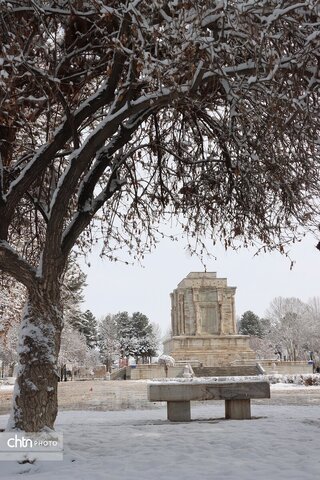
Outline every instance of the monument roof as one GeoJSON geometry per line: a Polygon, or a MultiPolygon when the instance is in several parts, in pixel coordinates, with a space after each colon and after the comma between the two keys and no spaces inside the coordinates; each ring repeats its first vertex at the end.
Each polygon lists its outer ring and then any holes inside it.
{"type": "Polygon", "coordinates": [[[186,278],[215,278],[217,277],[217,273],[215,272],[208,272],[204,271],[206,272],[190,272],[187,276],[186,278]]]}
{"type": "Polygon", "coordinates": [[[227,287],[227,278],[218,278],[216,272],[191,272],[181,281],[180,281],[177,288],[208,287],[227,287]]]}

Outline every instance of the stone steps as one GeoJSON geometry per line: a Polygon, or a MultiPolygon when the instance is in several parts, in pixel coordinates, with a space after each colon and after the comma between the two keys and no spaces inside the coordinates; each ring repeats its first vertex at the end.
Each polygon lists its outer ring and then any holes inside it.
{"type": "Polygon", "coordinates": [[[126,379],[126,375],[127,369],[126,367],[122,367],[122,368],[116,370],[112,372],[110,376],[110,380],[124,380],[126,379]]]}

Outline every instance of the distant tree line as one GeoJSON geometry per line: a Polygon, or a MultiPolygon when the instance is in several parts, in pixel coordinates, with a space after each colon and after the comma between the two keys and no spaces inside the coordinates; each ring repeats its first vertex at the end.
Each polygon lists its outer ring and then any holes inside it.
{"type": "Polygon", "coordinates": [[[261,358],[271,358],[275,356],[280,359],[284,360],[293,361],[310,359],[319,361],[320,353],[320,298],[316,297],[312,298],[309,302],[304,302],[299,299],[294,297],[290,298],[278,297],[271,302],[264,318],[261,318],[251,311],[246,311],[241,317],[239,323],[239,333],[251,336],[251,346],[261,358]]]}
{"type": "Polygon", "coordinates": [[[126,312],[120,312],[114,315],[108,313],[100,322],[98,330],[99,332],[99,347],[104,364],[110,369],[114,358],[128,359],[133,356],[136,362],[148,363],[152,357],[156,355],[160,339],[160,333],[158,325],[150,323],[146,315],[136,312],[131,315],[126,312]]]}
{"type": "MultiPolygon", "coordinates": [[[[109,314],[98,321],[90,310],[82,311],[82,306],[84,299],[84,289],[86,285],[86,276],[73,256],[71,257],[63,278],[63,301],[64,327],[62,332],[61,345],[58,362],[60,378],[66,379],[67,365],[85,366],[89,368],[98,364],[105,364],[109,371],[114,359],[134,357],[136,361],[147,362],[157,354],[160,336],[159,327],[151,323],[144,313],[136,312],[131,315],[126,312],[120,312],[116,314],[109,314]]],[[[12,377],[14,368],[18,360],[18,333],[22,309],[25,301],[25,289],[8,278],[3,277],[0,292],[0,361],[2,369],[0,376],[6,371],[12,377]]]]}

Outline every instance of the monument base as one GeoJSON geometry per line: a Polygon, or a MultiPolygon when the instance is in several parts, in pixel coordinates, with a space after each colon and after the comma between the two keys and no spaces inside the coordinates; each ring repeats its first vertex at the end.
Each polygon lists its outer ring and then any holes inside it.
{"type": "Polygon", "coordinates": [[[202,335],[200,336],[176,336],[164,341],[164,354],[172,356],[177,361],[189,360],[192,361],[198,361],[204,366],[213,367],[217,367],[230,365],[234,362],[254,362],[256,358],[256,354],[252,350],[249,345],[249,336],[241,335],[202,335]]]}

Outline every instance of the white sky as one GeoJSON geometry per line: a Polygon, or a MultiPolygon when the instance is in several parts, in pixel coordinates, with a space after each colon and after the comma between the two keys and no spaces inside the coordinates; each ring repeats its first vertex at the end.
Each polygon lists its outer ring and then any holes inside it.
{"type": "MultiPolygon", "coordinates": [[[[184,243],[163,240],[154,252],[146,256],[143,267],[139,265],[131,266],[100,259],[98,252],[88,257],[92,267],[82,266],[88,276],[84,308],[90,309],[97,318],[109,313],[124,311],[131,313],[139,311],[147,315],[150,321],[158,323],[164,334],[170,327],[170,294],[180,281],[191,271],[204,271],[202,264],[196,257],[191,257],[184,248],[184,243]]],[[[306,238],[300,243],[293,246],[290,253],[292,259],[296,262],[292,270],[290,270],[290,260],[278,253],[259,254],[256,258],[254,250],[226,251],[221,247],[215,250],[216,260],[212,259],[207,262],[207,271],[216,271],[218,277],[227,277],[229,286],[236,286],[236,308],[237,316],[241,316],[246,310],[251,310],[262,317],[273,298],[277,296],[290,297],[295,296],[305,301],[314,296],[320,296],[319,286],[320,270],[320,253],[315,247],[317,241],[313,238],[306,238]]]]}

